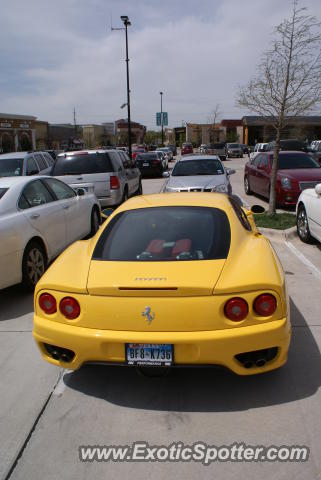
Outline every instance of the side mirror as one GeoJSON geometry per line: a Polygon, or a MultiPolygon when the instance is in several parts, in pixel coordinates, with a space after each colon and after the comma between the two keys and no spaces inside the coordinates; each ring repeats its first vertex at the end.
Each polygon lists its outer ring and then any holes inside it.
{"type": "Polygon", "coordinates": [[[234,169],[226,168],[226,171],[227,175],[235,174],[236,172],[234,169]]]}
{"type": "Polygon", "coordinates": [[[170,176],[170,172],[168,171],[164,171],[166,172],[163,172],[162,176],[165,178],[169,178],[170,176]]]}
{"type": "Polygon", "coordinates": [[[84,196],[86,194],[86,190],[83,188],[77,188],[76,191],[77,195],[80,196],[84,196]]]}
{"type": "Polygon", "coordinates": [[[251,208],[251,212],[257,214],[263,214],[265,212],[265,208],[263,206],[259,205],[253,205],[251,208]]]}
{"type": "Polygon", "coordinates": [[[315,187],[315,191],[318,196],[320,196],[321,194],[321,183],[317,184],[315,187]]]}

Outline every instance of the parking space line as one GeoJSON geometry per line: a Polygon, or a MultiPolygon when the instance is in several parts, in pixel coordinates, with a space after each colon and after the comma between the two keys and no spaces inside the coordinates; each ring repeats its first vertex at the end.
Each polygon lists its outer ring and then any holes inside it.
{"type": "Polygon", "coordinates": [[[321,280],[321,271],[297,249],[291,242],[285,241],[285,244],[301,261],[303,263],[316,275],[319,280],[321,280]]]}

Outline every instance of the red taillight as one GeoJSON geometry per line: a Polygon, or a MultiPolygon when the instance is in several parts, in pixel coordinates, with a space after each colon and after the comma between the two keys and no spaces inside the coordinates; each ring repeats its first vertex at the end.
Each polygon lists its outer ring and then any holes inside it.
{"type": "Polygon", "coordinates": [[[154,160],[153,159],[152,164],[156,165],[160,164],[160,160],[158,159],[159,160],[154,160]]]}
{"type": "Polygon", "coordinates": [[[255,299],[254,304],[253,306],[254,310],[258,315],[267,317],[273,314],[275,311],[277,307],[277,302],[274,296],[270,294],[262,294],[255,299]]]}
{"type": "Polygon", "coordinates": [[[120,185],[119,180],[117,176],[112,176],[114,175],[110,176],[110,189],[112,190],[121,188],[120,187],[120,185]]]}
{"type": "Polygon", "coordinates": [[[78,317],[80,313],[80,307],[78,301],[71,297],[65,297],[60,301],[59,308],[61,313],[68,319],[74,319],[78,317]]]}
{"type": "Polygon", "coordinates": [[[246,317],[248,313],[248,305],[247,303],[244,299],[236,297],[227,301],[224,308],[225,316],[229,319],[233,321],[241,321],[246,318],[246,317]]]}
{"type": "Polygon", "coordinates": [[[42,310],[47,314],[52,314],[56,312],[57,311],[57,307],[56,300],[53,296],[47,293],[44,293],[40,295],[39,300],[39,305],[42,310]]]}

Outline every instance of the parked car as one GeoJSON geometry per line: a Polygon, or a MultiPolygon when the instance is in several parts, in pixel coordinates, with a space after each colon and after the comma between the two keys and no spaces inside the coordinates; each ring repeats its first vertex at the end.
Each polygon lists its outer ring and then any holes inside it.
{"type": "Polygon", "coordinates": [[[32,152],[19,152],[7,153],[0,155],[0,177],[20,176],[43,175],[48,175],[54,163],[53,157],[47,152],[42,151],[32,152]]]}
{"type": "Polygon", "coordinates": [[[200,153],[203,154],[207,154],[208,147],[207,144],[201,144],[200,147],[200,153]]]}
{"type": "Polygon", "coordinates": [[[253,152],[250,152],[250,156],[249,154],[251,160],[255,160],[254,159],[258,154],[259,153],[266,151],[266,150],[268,143],[257,143],[254,147],[254,148],[253,152]]]}
{"type": "Polygon", "coordinates": [[[228,158],[237,157],[242,158],[243,156],[243,151],[241,145],[238,143],[227,143],[226,147],[227,149],[227,156],[228,158]]]}
{"type": "Polygon", "coordinates": [[[221,365],[240,375],[254,375],[278,368],[286,363],[291,334],[289,303],[285,286],[285,275],[270,243],[264,236],[259,236],[251,212],[244,210],[230,196],[213,193],[174,193],[152,195],[130,199],[109,217],[100,231],[92,240],[74,244],[52,265],[37,285],[34,298],[35,311],[34,316],[33,335],[43,359],[57,366],[74,370],[89,362],[95,362],[144,368],[195,365],[221,365]]]}
{"type": "Polygon", "coordinates": [[[74,188],[82,187],[88,190],[93,183],[94,191],[102,207],[115,206],[120,204],[128,198],[134,195],[142,193],[141,175],[139,170],[124,152],[119,150],[85,150],[83,151],[76,151],[58,155],[56,162],[51,171],[51,175],[65,182],[74,188]]]}
{"type": "MultiPolygon", "coordinates": [[[[280,150],[283,151],[298,151],[307,152],[307,146],[303,141],[295,139],[281,139],[280,142],[280,150]]],[[[275,145],[275,141],[272,141],[268,143],[266,147],[266,151],[274,151],[275,145]]]]}
{"type": "Polygon", "coordinates": [[[167,157],[167,161],[170,162],[173,160],[173,154],[172,150],[168,147],[160,147],[159,149],[158,147],[156,151],[162,151],[167,157]]]}
{"type": "MultiPolygon", "coordinates": [[[[307,154],[303,152],[289,152],[281,151],[279,155],[276,190],[277,194],[276,200],[278,205],[295,206],[299,196],[302,191],[308,188],[314,188],[316,184],[321,183],[321,170],[320,165],[307,154]]],[[[268,152],[264,153],[260,153],[255,157],[253,161],[246,163],[244,174],[244,188],[246,194],[256,193],[264,197],[269,198],[271,173],[273,158],[273,152],[268,152]]]]}
{"type": "Polygon", "coordinates": [[[300,239],[306,243],[312,243],[314,238],[321,242],[321,182],[314,187],[304,190],[299,197],[296,208],[296,216],[297,232],[300,239]]]}
{"type": "Polygon", "coordinates": [[[218,192],[232,194],[232,189],[229,178],[230,174],[235,173],[235,170],[225,169],[221,161],[218,156],[186,156],[176,163],[171,173],[167,172],[162,175],[168,178],[162,189],[163,192],[218,192]]]}
{"type": "Polygon", "coordinates": [[[186,142],[182,144],[181,151],[181,155],[192,154],[193,152],[193,147],[191,143],[187,142],[186,142]]]}
{"type": "Polygon", "coordinates": [[[222,160],[226,160],[227,154],[227,149],[226,144],[222,142],[217,142],[219,143],[210,144],[207,148],[207,153],[210,155],[217,155],[222,160]]]}
{"type": "Polygon", "coordinates": [[[44,176],[35,178],[25,177],[8,177],[0,179],[0,236],[1,240],[0,261],[0,289],[22,282],[29,288],[33,288],[51,261],[56,257],[70,244],[89,235],[94,235],[99,228],[100,220],[100,207],[95,194],[87,193],[82,189],[76,191],[61,181],[50,177],[44,176]]]}
{"type": "Polygon", "coordinates": [[[143,176],[148,175],[156,175],[161,176],[163,172],[167,167],[167,162],[163,153],[164,152],[153,151],[155,152],[151,152],[139,153],[136,157],[136,165],[140,171],[143,176]]]}
{"type": "Polygon", "coordinates": [[[243,152],[243,156],[244,154],[248,155],[249,154],[249,150],[247,145],[245,144],[241,144],[241,145],[243,152]]]}
{"type": "Polygon", "coordinates": [[[138,153],[142,153],[146,152],[145,148],[141,147],[137,147],[139,148],[134,148],[132,151],[132,158],[135,162],[136,157],[138,153]]]}
{"type": "Polygon", "coordinates": [[[158,156],[161,161],[163,167],[163,171],[167,170],[168,168],[168,158],[166,154],[162,151],[158,150],[156,150],[156,152],[158,156]]]}
{"type": "Polygon", "coordinates": [[[176,156],[177,154],[177,147],[175,145],[169,144],[168,147],[172,150],[173,156],[176,156]]]}

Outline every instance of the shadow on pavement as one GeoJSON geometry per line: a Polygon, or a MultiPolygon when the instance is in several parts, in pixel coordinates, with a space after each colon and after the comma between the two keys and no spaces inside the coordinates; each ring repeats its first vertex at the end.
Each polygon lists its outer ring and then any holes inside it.
{"type": "Polygon", "coordinates": [[[302,315],[293,302],[291,302],[291,312],[294,326],[288,362],[282,369],[261,375],[244,377],[238,376],[224,369],[212,368],[194,368],[174,369],[169,376],[158,378],[149,378],[141,376],[134,369],[123,367],[109,367],[101,365],[87,365],[77,371],[64,376],[64,381],[68,387],[88,395],[103,399],[113,404],[129,408],[164,411],[197,412],[208,412],[241,411],[253,408],[258,408],[290,402],[311,396],[317,391],[321,380],[321,359],[319,349],[311,332],[302,315]]]}
{"type": "Polygon", "coordinates": [[[0,290],[0,321],[15,319],[28,313],[33,312],[33,293],[27,292],[20,284],[15,286],[0,290]]]}

